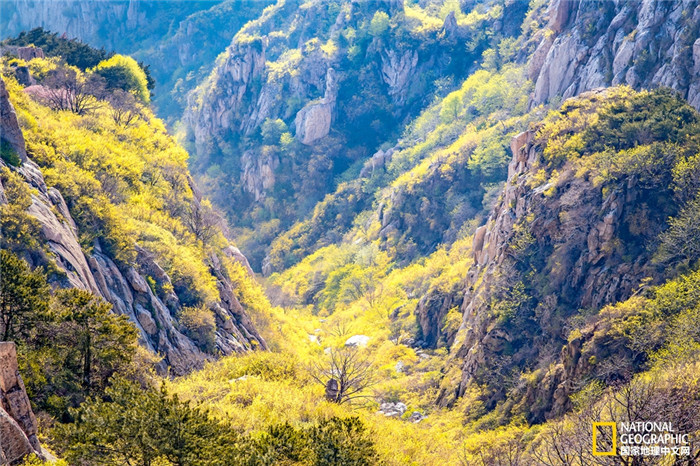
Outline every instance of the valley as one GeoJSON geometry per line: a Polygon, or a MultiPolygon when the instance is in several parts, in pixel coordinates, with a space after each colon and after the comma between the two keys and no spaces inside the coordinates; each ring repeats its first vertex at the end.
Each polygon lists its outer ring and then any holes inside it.
{"type": "Polygon", "coordinates": [[[0,327],[7,363],[22,379],[0,375],[0,464],[151,465],[305,464],[322,465],[693,465],[700,459],[700,269],[700,3],[693,1],[588,2],[571,0],[322,1],[109,2],[2,2],[0,220],[1,269],[0,327]],[[663,451],[659,442],[636,449],[592,425],[606,422],[618,427],[637,422],[667,422],[686,437],[663,451]],[[26,393],[30,408],[7,402],[16,391],[26,393]]]}

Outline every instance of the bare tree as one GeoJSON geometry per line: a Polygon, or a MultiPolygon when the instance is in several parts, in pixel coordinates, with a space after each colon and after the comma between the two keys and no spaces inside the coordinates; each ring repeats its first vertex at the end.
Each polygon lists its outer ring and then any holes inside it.
{"type": "Polygon", "coordinates": [[[61,67],[51,71],[44,83],[47,89],[46,97],[48,101],[49,106],[55,110],[68,110],[79,115],[83,115],[93,111],[101,106],[98,96],[104,92],[104,84],[100,77],[91,76],[87,77],[80,75],[74,69],[61,67]]]}
{"type": "MultiPolygon", "coordinates": [[[[596,456],[592,456],[592,423],[604,420],[616,423],[659,421],[670,422],[678,432],[690,434],[690,456],[675,458],[673,465],[695,465],[700,459],[700,445],[695,434],[700,430],[700,423],[697,414],[700,410],[700,400],[697,378],[693,372],[697,365],[689,365],[675,370],[667,380],[657,379],[634,378],[631,382],[616,390],[610,388],[596,401],[592,400],[580,410],[570,414],[558,421],[551,421],[544,426],[531,445],[529,452],[537,464],[583,466],[595,465],[600,466],[622,465],[643,466],[659,464],[659,457],[596,456]]],[[[610,450],[612,446],[612,432],[602,429],[597,431],[597,450],[602,451],[610,450]]]]}
{"type": "Polygon", "coordinates": [[[312,368],[311,375],[317,382],[324,386],[326,399],[336,403],[344,403],[365,396],[361,393],[374,384],[372,373],[372,365],[360,349],[356,347],[345,347],[340,349],[331,349],[327,360],[321,363],[315,363],[312,368]]]}
{"type": "Polygon", "coordinates": [[[407,338],[411,336],[410,328],[407,328],[406,324],[401,320],[396,320],[390,323],[389,331],[390,329],[389,340],[396,345],[400,344],[407,338]]]}
{"type": "Polygon", "coordinates": [[[141,110],[133,94],[120,89],[116,89],[108,94],[107,99],[111,106],[110,114],[116,125],[127,127],[131,124],[138,118],[142,116],[141,110]]]}
{"type": "Polygon", "coordinates": [[[465,444],[459,458],[461,466],[523,466],[529,464],[526,457],[527,443],[524,437],[526,430],[517,428],[499,428],[499,435],[495,438],[490,437],[468,447],[465,444]]]}
{"type": "Polygon", "coordinates": [[[221,218],[216,212],[208,201],[204,201],[200,202],[195,199],[188,207],[183,218],[184,223],[195,236],[205,244],[218,233],[221,229],[223,222],[221,218]]]}
{"type": "Polygon", "coordinates": [[[377,277],[375,273],[371,272],[368,274],[352,277],[349,282],[348,296],[353,300],[364,299],[370,309],[374,309],[383,295],[384,289],[381,280],[377,277]]]}
{"type": "Polygon", "coordinates": [[[333,327],[329,332],[332,335],[339,338],[344,336],[350,333],[351,327],[350,323],[346,319],[341,319],[336,321],[333,327]]]}

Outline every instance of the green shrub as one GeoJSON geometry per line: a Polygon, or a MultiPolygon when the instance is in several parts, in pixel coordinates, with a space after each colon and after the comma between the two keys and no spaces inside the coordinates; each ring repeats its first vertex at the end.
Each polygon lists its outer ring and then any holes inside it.
{"type": "Polygon", "coordinates": [[[21,159],[16,151],[8,141],[0,137],[0,158],[8,164],[16,167],[21,164],[21,159]]]}
{"type": "Polygon", "coordinates": [[[131,93],[144,103],[148,103],[150,100],[147,75],[139,65],[133,58],[122,55],[115,55],[107,60],[102,61],[95,67],[94,72],[106,79],[107,89],[120,89],[131,93]]]}
{"type": "Polygon", "coordinates": [[[287,125],[280,119],[276,119],[274,120],[267,118],[261,126],[261,134],[263,139],[263,143],[267,145],[276,145],[280,144],[281,136],[288,131],[287,125]]]}
{"type": "Polygon", "coordinates": [[[216,325],[214,313],[204,305],[197,307],[185,307],[181,310],[179,318],[180,323],[184,326],[186,334],[196,342],[205,351],[212,353],[216,347],[216,325]]]}
{"type": "Polygon", "coordinates": [[[159,391],[143,388],[118,377],[107,391],[107,400],[89,399],[80,408],[71,411],[74,422],[58,426],[54,431],[62,455],[71,464],[111,465],[122,464],[136,464],[147,465],[166,460],[172,464],[189,465],[234,464],[242,459],[235,453],[239,435],[227,426],[210,419],[208,413],[170,396],[164,388],[159,391]]]}
{"type": "Polygon", "coordinates": [[[370,23],[369,32],[372,36],[378,37],[382,35],[386,32],[389,27],[389,23],[390,19],[388,14],[382,11],[377,11],[374,15],[370,23]]]}

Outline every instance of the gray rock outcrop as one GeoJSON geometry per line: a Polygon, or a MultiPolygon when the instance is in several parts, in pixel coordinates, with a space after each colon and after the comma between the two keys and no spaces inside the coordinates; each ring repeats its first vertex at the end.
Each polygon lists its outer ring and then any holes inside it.
{"type": "Polygon", "coordinates": [[[354,335],[350,337],[345,341],[345,347],[366,347],[370,340],[370,337],[363,335],[354,335]]]}
{"type": "MultiPolygon", "coordinates": [[[[447,406],[474,381],[483,382],[483,367],[496,368],[506,359],[515,366],[538,360],[545,354],[555,354],[564,342],[561,323],[580,309],[597,309],[630,297],[646,276],[661,276],[651,260],[651,252],[636,244],[634,238],[624,233],[626,223],[646,195],[633,178],[619,182],[604,193],[589,180],[575,175],[575,169],[568,162],[560,168],[557,179],[538,185],[531,180],[543,166],[542,141],[536,140],[536,129],[515,136],[510,144],[513,157],[508,169],[508,180],[500,199],[485,224],[476,231],[473,242],[474,263],[467,273],[461,310],[463,319],[459,332],[459,344],[452,348],[452,357],[461,365],[462,377],[454,392],[443,390],[439,402],[447,406]],[[493,312],[492,303],[508,299],[521,276],[519,270],[527,254],[535,254],[538,270],[526,279],[532,284],[537,306],[527,322],[535,322],[530,334],[526,323],[509,326],[493,312]],[[626,258],[621,247],[633,252],[626,258]]],[[[542,420],[552,409],[562,413],[569,399],[565,390],[557,397],[544,397],[548,402],[532,408],[533,419],[542,420]]],[[[586,96],[594,101],[605,96],[605,91],[593,91],[586,96]]],[[[554,390],[562,379],[550,375],[554,390]]]]}
{"type": "Polygon", "coordinates": [[[3,151],[14,151],[22,162],[26,161],[27,157],[24,138],[18,124],[16,114],[14,109],[9,100],[9,96],[4,81],[0,78],[0,141],[3,151]]]}
{"type": "Polygon", "coordinates": [[[337,93],[337,84],[334,69],[328,68],[326,76],[326,87],[324,96],[319,102],[308,104],[298,112],[295,119],[296,137],[304,144],[309,145],[329,134],[337,93]]]}
{"type": "Polygon", "coordinates": [[[0,465],[11,464],[17,464],[26,456],[33,453],[43,459],[41,447],[37,435],[37,424],[22,380],[19,374],[15,345],[10,342],[0,342],[0,465]]]}
{"type": "Polygon", "coordinates": [[[37,58],[45,58],[45,54],[41,48],[33,46],[0,46],[0,55],[13,55],[17,57],[22,60],[28,61],[37,58]]]}
{"type": "Polygon", "coordinates": [[[381,54],[381,65],[382,79],[389,88],[389,94],[396,105],[402,105],[405,103],[408,91],[413,80],[416,76],[416,70],[418,63],[418,52],[415,50],[407,50],[400,52],[390,49],[381,54]]]}
{"type": "Polygon", "coordinates": [[[537,46],[529,64],[529,75],[536,85],[531,103],[538,104],[557,96],[567,98],[595,88],[626,84],[637,89],[664,86],[678,90],[694,107],[700,109],[700,46],[697,26],[700,22],[700,4],[695,1],[681,1],[645,0],[637,2],[591,2],[575,0],[554,0],[549,9],[549,25],[535,38],[537,46]]]}

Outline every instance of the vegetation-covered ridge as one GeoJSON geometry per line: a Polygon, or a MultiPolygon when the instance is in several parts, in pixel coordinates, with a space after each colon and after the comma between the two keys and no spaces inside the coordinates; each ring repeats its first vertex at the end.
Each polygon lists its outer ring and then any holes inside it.
{"type": "MultiPolygon", "coordinates": [[[[23,59],[4,56],[1,68],[9,96],[4,105],[15,105],[10,124],[3,123],[2,178],[3,189],[2,248],[27,261],[32,268],[43,267],[52,286],[83,288],[112,303],[115,313],[129,316],[146,348],[165,356],[161,369],[169,365],[175,373],[186,373],[212,357],[266,346],[246,312],[264,309],[268,304],[247,270],[244,258],[226,239],[218,215],[193,186],[186,165],[187,153],[175,143],[148,107],[149,94],[146,75],[132,58],[115,54],[82,71],[59,57],[23,59]],[[20,138],[19,142],[6,139],[11,134],[20,138]]],[[[66,51],[84,49],[84,44],[62,39],[66,51]]]]}
{"type": "MultiPolygon", "coordinates": [[[[519,464],[609,464],[591,455],[590,422],[668,420],[691,434],[691,455],[678,460],[683,464],[700,451],[696,436],[700,427],[695,411],[699,405],[697,369],[700,345],[696,329],[698,316],[697,255],[687,256],[697,242],[694,202],[698,191],[686,175],[696,170],[698,113],[674,93],[666,90],[636,92],[625,87],[573,98],[516,139],[508,186],[521,190],[517,218],[502,250],[507,257],[492,270],[494,278],[523,280],[507,289],[472,271],[488,257],[488,241],[477,247],[469,235],[407,266],[398,265],[376,242],[350,241],[318,250],[272,281],[283,292],[280,299],[296,299],[296,309],[272,310],[280,334],[266,336],[280,356],[254,355],[222,361],[173,384],[179,394],[203,401],[217,414],[248,430],[272,421],[303,424],[313,419],[356,413],[375,431],[377,453],[386,464],[498,464],[509,460],[519,464]],[[318,363],[334,365],[328,354],[357,340],[358,335],[368,337],[360,352],[370,363],[374,383],[365,390],[366,404],[340,405],[326,400],[328,392],[315,378],[318,363]],[[619,279],[602,280],[586,305],[575,305],[586,300],[586,286],[570,289],[556,274],[578,247],[590,248],[590,258],[601,255],[582,275],[591,278],[610,267],[619,279]],[[635,196],[617,195],[619,216],[609,237],[586,243],[588,221],[595,226],[609,214],[611,194],[623,187],[635,196]],[[468,342],[479,343],[468,352],[484,357],[459,393],[453,390],[464,380],[463,363],[468,342]],[[490,284],[480,296],[487,307],[466,307],[475,293],[463,279],[475,280],[474,289],[490,284]],[[559,234],[568,235],[567,225],[583,231],[584,240],[558,244],[559,234]],[[644,202],[654,203],[656,213],[647,215],[644,228],[635,229],[644,202]],[[589,199],[592,211],[576,212],[581,203],[565,203],[566,199],[589,199]],[[425,349],[424,329],[438,327],[430,344],[440,349],[425,349]],[[464,309],[473,309],[479,320],[473,324],[469,313],[463,323],[464,309]],[[434,403],[453,393],[448,408],[434,403]],[[558,225],[548,232],[537,230],[541,224],[558,225]],[[657,144],[668,144],[656,153],[657,144]]],[[[490,216],[495,222],[510,201],[508,187],[490,216]]],[[[492,236],[495,250],[501,239],[492,236]]]]}
{"type": "Polygon", "coordinates": [[[691,234],[682,241],[693,245],[693,222],[688,215],[693,208],[698,187],[688,182],[684,169],[693,170],[698,150],[697,112],[670,90],[635,92],[627,88],[617,88],[590,93],[569,101],[542,122],[513,140],[513,156],[506,188],[486,224],[474,234],[474,266],[467,272],[462,310],[464,322],[452,350],[456,358],[440,397],[446,405],[475,386],[481,387],[488,405],[502,412],[523,415],[532,423],[562,414],[571,407],[569,397],[581,387],[572,381],[598,379],[609,385],[626,382],[645,365],[646,357],[638,352],[629,353],[606,336],[590,351],[599,352],[590,360],[579,359],[578,348],[565,345],[571,334],[592,321],[600,308],[639,294],[651,284],[658,284],[696,267],[697,257],[687,257],[680,248],[670,245],[681,231],[691,234]]]}
{"type": "MultiPolygon", "coordinates": [[[[60,56],[41,58],[34,48],[3,58],[3,74],[23,132],[3,131],[0,331],[19,343],[20,370],[38,416],[41,441],[69,464],[180,465],[296,464],[305,465],[694,465],[700,458],[700,183],[699,44],[700,5],[696,2],[450,1],[333,2],[313,1],[273,3],[238,32],[204,84],[189,96],[183,139],[193,151],[192,170],[227,211],[233,230],[264,275],[257,286],[245,258],[229,244],[222,223],[188,178],[185,155],[149,110],[148,76],[136,61],[122,55],[110,56],[51,35],[66,57],[71,51],[97,53],[97,62],[81,67],[60,56]],[[614,456],[593,456],[592,422],[667,422],[689,438],[683,449],[633,457],[619,448],[614,456]],[[143,348],[164,353],[163,362],[143,348]]],[[[616,448],[604,428],[596,435],[598,451],[616,448]]],[[[201,20],[226,9],[236,2],[224,2],[202,11],[201,20]]],[[[174,25],[191,10],[168,13],[174,25]]],[[[0,99],[3,119],[12,112],[0,99]]]]}
{"type": "MultiPolygon", "coordinates": [[[[222,207],[237,205],[236,211],[226,212],[236,235],[255,269],[261,271],[268,244],[297,221],[308,216],[324,197],[358,177],[364,163],[380,149],[386,150],[408,122],[427,105],[454,89],[482,62],[482,52],[491,49],[488,59],[494,66],[516,54],[512,36],[516,35],[526,9],[524,3],[479,2],[463,9],[457,2],[437,2],[428,4],[380,2],[355,3],[343,2],[309,2],[302,8],[295,2],[279,2],[267,8],[260,17],[240,30],[206,82],[190,97],[185,136],[195,154],[192,167],[206,192],[222,207]]],[[[344,187],[352,205],[340,209],[364,210],[371,204],[352,187],[344,187]]],[[[265,273],[280,270],[266,261],[265,273]]],[[[339,229],[347,228],[347,216],[342,216],[339,229]]],[[[335,235],[333,228],[324,235],[335,235]]]]}

